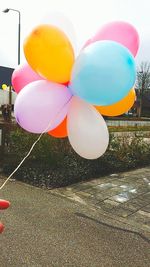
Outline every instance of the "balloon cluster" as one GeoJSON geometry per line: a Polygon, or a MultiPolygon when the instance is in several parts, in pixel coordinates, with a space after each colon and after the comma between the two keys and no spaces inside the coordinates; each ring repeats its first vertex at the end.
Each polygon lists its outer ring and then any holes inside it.
{"type": "Polygon", "coordinates": [[[30,132],[35,133],[47,132],[51,135],[57,137],[64,137],[68,136],[70,142],[75,151],[81,156],[88,159],[94,159],[100,157],[106,151],[109,141],[109,135],[107,127],[102,115],[111,116],[115,116],[120,115],[128,111],[132,106],[135,100],[135,92],[134,87],[136,76],[136,69],[134,57],[138,51],[139,43],[139,38],[136,29],[128,23],[124,22],[115,22],[107,24],[103,27],[90,39],[86,43],[75,60],[74,52],[71,43],[64,32],[54,25],[43,24],[37,27],[29,34],[24,43],[24,51],[27,62],[16,69],[12,76],[12,84],[15,90],[18,94],[14,108],[16,120],[21,127],[30,132]]]}
{"type": "MultiPolygon", "coordinates": [[[[0,199],[0,210],[2,210],[6,209],[10,206],[10,202],[2,199],[0,199]]],[[[0,232],[1,234],[4,230],[4,226],[0,221],[0,232]]]]}

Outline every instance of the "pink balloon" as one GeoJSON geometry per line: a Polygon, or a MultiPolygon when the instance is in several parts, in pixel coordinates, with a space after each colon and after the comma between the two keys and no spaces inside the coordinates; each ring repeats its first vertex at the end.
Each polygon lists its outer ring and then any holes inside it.
{"type": "Polygon", "coordinates": [[[84,49],[84,48],[92,43],[92,39],[88,39],[84,45],[82,49],[84,49]]]}
{"type": "Polygon", "coordinates": [[[31,83],[24,87],[18,95],[15,103],[14,110],[15,117],[19,125],[26,130],[33,133],[38,133],[47,132],[55,128],[63,121],[67,114],[68,110],[69,103],[72,96],[69,89],[65,86],[60,84],[49,82],[45,80],[37,81],[31,83]]]}
{"type": "MultiPolygon", "coordinates": [[[[116,21],[117,22],[112,22],[105,25],[101,28],[98,31],[93,37],[90,42],[91,43],[102,40],[108,40],[115,41],[123,45],[130,50],[130,51],[135,57],[137,53],[139,46],[139,36],[137,30],[130,24],[126,22],[116,21]]],[[[88,42],[88,43],[86,46],[90,43],[88,42]]]]}
{"type": "Polygon", "coordinates": [[[25,64],[21,65],[18,66],[14,71],[12,75],[12,85],[17,94],[18,93],[25,87],[25,86],[31,82],[39,80],[43,80],[44,79],[40,76],[34,71],[32,69],[26,62],[25,64]]]}

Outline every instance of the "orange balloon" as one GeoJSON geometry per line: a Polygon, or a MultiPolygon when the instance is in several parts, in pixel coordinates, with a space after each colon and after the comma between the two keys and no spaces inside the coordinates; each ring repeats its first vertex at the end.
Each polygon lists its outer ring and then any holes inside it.
{"type": "Polygon", "coordinates": [[[67,116],[60,125],[59,123],[59,126],[58,126],[54,129],[48,132],[49,135],[59,138],[62,138],[67,137],[68,133],[67,135],[67,116]]]}
{"type": "Polygon", "coordinates": [[[74,52],[70,42],[64,32],[54,26],[48,25],[40,25],[33,30],[26,39],[24,43],[24,52],[27,60],[29,64],[32,68],[34,70],[43,77],[51,81],[61,83],[65,83],[69,81],[73,64],[75,59],[74,56],[74,52]]]}
{"type": "Polygon", "coordinates": [[[127,96],[118,102],[114,104],[107,106],[95,106],[95,107],[102,115],[111,116],[117,116],[123,114],[129,110],[130,110],[130,109],[133,105],[135,101],[136,96],[134,88],[132,88],[129,92],[127,96]]]}

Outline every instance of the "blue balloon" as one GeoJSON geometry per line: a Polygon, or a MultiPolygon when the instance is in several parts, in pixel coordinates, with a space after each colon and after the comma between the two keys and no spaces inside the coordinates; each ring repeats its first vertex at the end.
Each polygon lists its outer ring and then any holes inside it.
{"type": "Polygon", "coordinates": [[[135,61],[133,57],[127,48],[123,46],[118,43],[111,41],[98,41],[88,46],[83,50],[82,50],[75,63],[72,70],[71,81],[69,87],[74,95],[75,95],[94,105],[110,105],[117,102],[126,96],[135,83],[136,76],[136,72],[135,61]]]}

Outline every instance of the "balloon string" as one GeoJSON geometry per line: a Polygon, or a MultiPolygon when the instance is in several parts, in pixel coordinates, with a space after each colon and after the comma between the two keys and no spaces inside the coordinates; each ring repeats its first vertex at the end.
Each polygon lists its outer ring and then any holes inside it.
{"type": "Polygon", "coordinates": [[[4,182],[0,187],[0,190],[3,189],[6,184],[10,179],[17,171],[21,166],[27,158],[28,158],[35,146],[40,140],[45,133],[49,129],[50,125],[54,122],[57,117],[63,109],[70,101],[72,97],[72,95],[69,99],[63,106],[56,115],[54,119],[50,122],[46,128],[39,136],[35,142],[34,142],[29,151],[27,154],[15,169],[4,182]]]}

